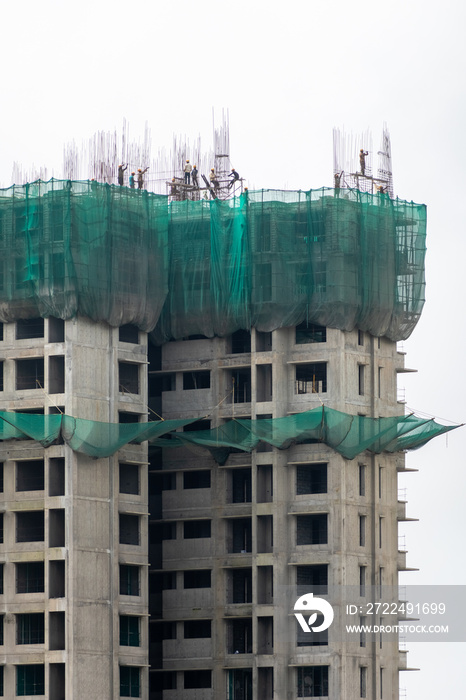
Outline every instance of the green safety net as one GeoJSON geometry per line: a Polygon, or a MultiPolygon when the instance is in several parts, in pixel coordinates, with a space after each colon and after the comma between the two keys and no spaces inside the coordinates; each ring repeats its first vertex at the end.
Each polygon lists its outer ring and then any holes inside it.
{"type": "Polygon", "coordinates": [[[9,321],[41,315],[67,319],[79,314],[116,326],[131,323],[152,334],[157,344],[193,335],[222,336],[244,327],[267,331],[308,321],[345,330],[359,329],[395,340],[407,339],[419,319],[424,301],[424,268],[426,225],[426,206],[349,189],[297,191],[259,190],[228,200],[170,202],[166,196],[101,183],[50,180],[0,190],[0,320],[9,321]]]}
{"type": "Polygon", "coordinates": [[[35,415],[10,412],[0,412],[0,440],[33,438],[46,448],[61,437],[74,451],[96,458],[108,457],[130,442],[140,443],[146,441],[158,446],[175,447],[190,445],[202,446],[210,450],[219,463],[224,463],[231,449],[250,452],[263,442],[283,450],[294,444],[308,442],[324,443],[346,458],[351,459],[366,450],[376,453],[414,449],[423,445],[431,439],[460,426],[445,426],[437,423],[432,419],[422,419],[412,414],[387,418],[372,418],[351,415],[322,406],[303,413],[275,419],[235,419],[211,430],[179,432],[181,428],[195,422],[197,418],[187,419],[165,420],[133,424],[116,424],[75,418],[65,415],[35,415]]]}

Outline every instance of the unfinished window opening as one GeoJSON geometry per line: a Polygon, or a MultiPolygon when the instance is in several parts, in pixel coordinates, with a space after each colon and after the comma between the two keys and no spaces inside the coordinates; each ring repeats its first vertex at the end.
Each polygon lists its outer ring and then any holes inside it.
{"type": "Polygon", "coordinates": [[[272,464],[267,464],[265,465],[257,465],[257,482],[256,486],[257,494],[257,502],[260,503],[273,502],[273,468],[272,464]]]}
{"type": "Polygon", "coordinates": [[[231,604],[243,604],[252,602],[252,569],[248,568],[242,569],[233,569],[228,571],[227,601],[231,604]]]}
{"type": "Polygon", "coordinates": [[[119,424],[134,424],[139,423],[141,415],[142,414],[129,412],[119,411],[119,424]]]}
{"type": "Polygon", "coordinates": [[[34,319],[21,319],[16,322],[16,339],[18,340],[25,339],[44,338],[44,318],[36,318],[34,319]]]}
{"type": "MultiPolygon", "coordinates": [[[[320,632],[315,632],[313,629],[309,632],[304,632],[302,628],[298,625],[296,643],[297,647],[305,647],[309,646],[313,647],[318,646],[328,646],[328,630],[324,630],[320,632]]],[[[324,616],[318,613],[313,626],[321,626],[324,621],[324,616]]]]}
{"type": "Polygon", "coordinates": [[[172,472],[170,473],[161,474],[161,491],[168,490],[176,490],[176,473],[172,472]]]}
{"type": "Polygon", "coordinates": [[[268,365],[256,365],[256,401],[261,402],[267,402],[272,400],[272,388],[273,384],[272,379],[272,365],[266,364],[268,365]]]}
{"type": "MultiPolygon", "coordinates": [[[[0,322],[0,341],[1,343],[4,339],[4,326],[3,322],[0,322]]],[[[1,284],[0,283],[0,288],[3,288],[1,284]]]]}
{"type": "Polygon", "coordinates": [[[229,553],[247,553],[252,551],[252,531],[251,518],[240,518],[229,521],[228,546],[227,548],[229,553]]]}
{"type": "Polygon", "coordinates": [[[273,566],[257,566],[257,598],[259,604],[273,604],[273,566]]]}
{"type": "Polygon", "coordinates": [[[256,352],[268,352],[272,350],[272,332],[260,332],[256,330],[255,337],[256,348],[256,352]]]}
{"type": "Polygon", "coordinates": [[[43,644],[45,639],[45,632],[44,613],[16,614],[16,642],[18,645],[27,644],[43,644]]]}
{"type": "Polygon", "coordinates": [[[295,328],[295,344],[302,344],[325,343],[327,339],[326,331],[326,327],[321,325],[304,321],[295,328]]]}
{"type": "Polygon", "coordinates": [[[358,368],[358,391],[359,395],[363,396],[365,392],[365,365],[359,363],[358,368]]]}
{"type": "Polygon", "coordinates": [[[228,637],[227,654],[241,654],[252,653],[252,619],[248,618],[241,618],[227,621],[228,637]]]}
{"type": "Polygon", "coordinates": [[[360,698],[365,698],[367,697],[366,692],[367,694],[367,667],[363,666],[361,666],[359,670],[360,672],[360,684],[359,682],[360,688],[360,698]]]}
{"type": "Polygon", "coordinates": [[[191,521],[184,521],[183,533],[184,539],[211,538],[211,520],[193,520],[191,521]]]}
{"type": "Polygon", "coordinates": [[[16,594],[22,594],[44,592],[44,561],[40,562],[26,562],[16,563],[16,594]]]}
{"type": "Polygon", "coordinates": [[[140,567],[132,565],[120,564],[119,570],[120,588],[120,595],[140,596],[140,567]]]}
{"type": "MultiPolygon", "coordinates": [[[[50,406],[48,410],[49,415],[63,415],[65,412],[65,407],[63,406],[50,406]]],[[[63,442],[59,443],[62,444],[62,443],[63,442]]]]}
{"type": "Polygon", "coordinates": [[[154,692],[156,697],[160,697],[160,691],[167,690],[177,690],[177,671],[163,671],[165,672],[150,673],[150,698],[154,692]]]}
{"type": "MultiPolygon", "coordinates": [[[[258,671],[258,700],[270,700],[274,695],[274,671],[273,667],[260,667],[256,670],[258,671]]],[[[253,696],[244,696],[247,698],[253,696]]]]}
{"type": "Polygon", "coordinates": [[[314,494],[327,493],[327,463],[310,463],[308,464],[302,464],[297,466],[296,477],[296,494],[299,495],[314,494]]]}
{"type": "Polygon", "coordinates": [[[326,595],[328,592],[328,564],[312,564],[314,565],[296,566],[297,597],[309,592],[319,595],[326,595]]]}
{"type": "Polygon", "coordinates": [[[4,360],[0,361],[0,391],[1,393],[4,389],[4,360]]]}
{"type": "Polygon", "coordinates": [[[183,390],[187,390],[206,389],[210,388],[210,376],[211,374],[209,370],[202,371],[192,371],[183,373],[183,390]]]}
{"type": "Polygon", "coordinates": [[[63,319],[53,317],[49,317],[48,322],[48,339],[50,343],[59,342],[64,342],[65,338],[65,323],[63,319]]]}
{"type": "Polygon", "coordinates": [[[326,544],[328,540],[328,513],[318,513],[320,514],[300,515],[297,516],[297,545],[309,545],[326,544]]]}
{"type": "Polygon", "coordinates": [[[16,462],[16,491],[37,491],[44,490],[44,460],[32,460],[30,461],[20,461],[16,462]]]}
{"type": "Polygon", "coordinates": [[[206,430],[210,430],[211,425],[211,421],[207,419],[203,419],[194,422],[183,427],[183,432],[199,431],[206,430]]]}
{"type": "Polygon", "coordinates": [[[4,642],[4,613],[0,614],[0,646],[3,646],[4,642]]]}
{"type": "Polygon", "coordinates": [[[140,698],[141,681],[140,683],[141,670],[139,667],[133,666],[120,666],[120,697],[133,697],[140,698]]]}
{"type": "Polygon", "coordinates": [[[49,496],[60,496],[65,495],[65,458],[49,458],[49,483],[48,488],[49,492],[49,496]]]}
{"type": "Polygon", "coordinates": [[[381,398],[382,396],[382,375],[383,369],[382,367],[378,367],[378,398],[381,398]]]}
{"type": "Polygon", "coordinates": [[[3,595],[4,591],[4,564],[2,563],[0,563],[0,595],[3,595]]]}
{"type": "Polygon", "coordinates": [[[365,546],[366,542],[366,516],[364,515],[359,515],[359,545],[363,547],[365,546]]]}
{"type": "Polygon", "coordinates": [[[138,515],[127,514],[119,513],[119,540],[120,544],[135,545],[140,545],[140,519],[138,515]]]}
{"type": "Polygon", "coordinates": [[[60,598],[65,598],[65,560],[49,560],[49,576],[48,580],[49,594],[49,599],[60,598]]]}
{"type": "Polygon", "coordinates": [[[49,356],[49,394],[57,394],[64,393],[65,389],[65,359],[63,355],[49,356]]]}
{"type": "Polygon", "coordinates": [[[360,615],[359,622],[361,629],[359,642],[359,646],[363,649],[366,645],[366,633],[364,628],[367,623],[367,619],[366,616],[361,616],[360,615]]]}
{"type": "Polygon", "coordinates": [[[31,664],[27,665],[16,665],[16,695],[18,696],[45,695],[45,668],[43,664],[31,664]]]}
{"type": "Polygon", "coordinates": [[[362,464],[359,464],[359,494],[362,498],[363,497],[365,496],[366,486],[365,488],[366,474],[366,465],[362,464]]]}
{"type": "Polygon", "coordinates": [[[232,503],[250,503],[252,498],[251,483],[251,468],[246,468],[244,469],[235,469],[229,470],[228,474],[230,483],[229,484],[229,489],[227,493],[229,502],[232,503]]]}
{"type": "Polygon", "coordinates": [[[194,470],[194,471],[183,472],[183,489],[201,489],[210,488],[211,484],[211,470],[194,470]]]}
{"type": "Polygon", "coordinates": [[[232,390],[232,403],[247,403],[251,401],[251,367],[246,368],[242,368],[231,370],[229,373],[229,380],[227,390],[232,390]]]}
{"type": "MultiPolygon", "coordinates": [[[[264,440],[261,440],[258,444],[256,448],[256,452],[273,452],[273,446],[264,440]]],[[[272,414],[257,414],[256,417],[257,420],[269,420],[273,418],[272,414]]]]}
{"type": "Polygon", "coordinates": [[[149,397],[154,398],[161,397],[162,393],[176,390],[176,373],[156,374],[149,373],[148,385],[149,397]]]}
{"type": "Polygon", "coordinates": [[[140,647],[140,618],[136,616],[121,615],[119,616],[120,628],[120,633],[119,642],[120,646],[125,646],[140,647]]]}
{"type": "Polygon", "coordinates": [[[188,621],[184,621],[184,638],[186,639],[207,638],[211,638],[211,620],[190,620],[188,621]]]}
{"type": "Polygon", "coordinates": [[[131,324],[126,324],[119,327],[119,342],[129,343],[134,344],[139,344],[139,329],[135,326],[131,324]]]}
{"type": "Polygon", "coordinates": [[[297,668],[297,697],[329,697],[328,672],[328,666],[309,666],[297,668]]]}
{"type": "Polygon", "coordinates": [[[358,345],[363,347],[364,345],[364,332],[360,330],[358,330],[358,345]]]}
{"type": "Polygon", "coordinates": [[[366,585],[366,571],[367,567],[365,566],[359,566],[359,581],[360,597],[365,597],[366,585]]]}
{"type": "Polygon", "coordinates": [[[48,515],[49,531],[49,547],[65,547],[66,544],[65,539],[65,509],[49,509],[48,515]]]}
{"type": "Polygon", "coordinates": [[[242,330],[238,330],[232,334],[231,339],[231,353],[234,354],[251,353],[251,335],[250,331],[242,330]]]}
{"type": "Polygon", "coordinates": [[[269,553],[273,552],[273,515],[262,515],[257,517],[257,553],[269,553]]]}
{"type": "Polygon", "coordinates": [[[44,389],[44,357],[40,358],[36,358],[20,360],[16,360],[16,390],[40,389],[44,389]]]}
{"type": "Polygon", "coordinates": [[[136,394],[140,394],[139,379],[139,365],[137,364],[119,361],[118,365],[119,371],[119,392],[125,394],[125,393],[136,394]]]}
{"type": "Polygon", "coordinates": [[[184,671],[183,675],[184,683],[184,689],[212,688],[212,670],[207,670],[199,669],[194,671],[184,671]]]}
{"type": "Polygon", "coordinates": [[[169,572],[164,572],[161,576],[161,580],[160,584],[161,590],[175,590],[177,587],[177,579],[176,572],[172,572],[168,571],[169,572]]]}
{"type": "Polygon", "coordinates": [[[140,493],[139,478],[139,465],[124,463],[119,463],[119,492],[121,493],[138,495],[140,493]]]}
{"type": "MultiPolygon", "coordinates": [[[[229,700],[252,700],[253,696],[252,685],[252,669],[234,669],[228,671],[228,684],[230,691],[229,700]]],[[[269,699],[273,697],[272,693],[266,697],[269,699]]],[[[260,682],[258,687],[261,688],[260,682]]]]}
{"type": "Polygon", "coordinates": [[[383,481],[382,483],[383,477],[383,467],[379,465],[378,474],[378,487],[379,499],[383,498],[382,497],[382,489],[383,481]]]}
{"type": "Polygon", "coordinates": [[[262,616],[257,618],[257,654],[273,654],[274,641],[273,618],[272,616],[262,616]]]}
{"type": "Polygon", "coordinates": [[[4,513],[0,513],[0,544],[3,544],[4,542],[4,513]]]}
{"type": "Polygon", "coordinates": [[[44,541],[44,511],[24,511],[16,513],[16,542],[27,542],[44,541]]]}
{"type": "Polygon", "coordinates": [[[194,570],[184,571],[184,589],[205,588],[211,588],[211,570],[207,569],[203,570],[201,569],[194,570]]]}
{"type": "Polygon", "coordinates": [[[65,613],[61,611],[57,612],[49,612],[49,650],[65,650],[65,613]]]}
{"type": "Polygon", "coordinates": [[[319,363],[302,364],[296,365],[296,376],[295,393],[298,394],[321,393],[327,393],[327,363],[323,362],[319,363]]]}
{"type": "Polygon", "coordinates": [[[2,462],[0,462],[0,493],[3,493],[4,491],[4,463],[2,462]]]}
{"type": "Polygon", "coordinates": [[[383,522],[384,518],[383,517],[379,517],[379,548],[381,549],[383,545],[383,522]]]}
{"type": "Polygon", "coordinates": [[[64,700],[65,696],[65,663],[49,663],[49,700],[64,700]]]}
{"type": "Polygon", "coordinates": [[[20,408],[22,409],[14,412],[18,413],[32,415],[44,415],[45,413],[44,407],[39,407],[41,408],[20,408]]]}

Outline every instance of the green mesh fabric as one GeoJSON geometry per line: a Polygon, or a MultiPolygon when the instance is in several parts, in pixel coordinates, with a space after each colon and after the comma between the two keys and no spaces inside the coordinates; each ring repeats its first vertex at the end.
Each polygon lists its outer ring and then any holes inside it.
{"type": "Polygon", "coordinates": [[[426,221],[426,206],[354,190],[255,191],[230,200],[169,202],[166,196],[101,183],[51,180],[0,190],[0,320],[9,321],[41,315],[68,319],[78,314],[116,326],[129,323],[151,332],[156,343],[197,334],[222,336],[243,327],[268,331],[306,320],[345,330],[357,328],[395,340],[407,339],[416,325],[424,303],[424,268],[426,221]]]}
{"type": "Polygon", "coordinates": [[[152,444],[168,447],[175,447],[192,444],[210,449],[220,463],[224,462],[231,448],[250,452],[262,441],[283,450],[291,445],[308,441],[324,443],[346,458],[352,459],[365,450],[377,453],[413,449],[421,446],[433,438],[460,426],[446,426],[411,415],[376,419],[346,414],[326,407],[321,408],[282,418],[249,420],[235,419],[213,430],[177,432],[182,428],[198,419],[182,419],[133,424],[114,424],[75,418],[65,415],[46,416],[5,412],[0,412],[0,440],[33,438],[46,448],[60,437],[75,451],[96,458],[108,457],[130,442],[140,443],[147,440],[152,444]]]}

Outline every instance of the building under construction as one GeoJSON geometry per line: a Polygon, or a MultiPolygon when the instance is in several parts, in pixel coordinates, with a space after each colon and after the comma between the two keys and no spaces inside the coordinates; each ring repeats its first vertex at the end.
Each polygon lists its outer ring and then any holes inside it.
{"type": "Polygon", "coordinates": [[[406,569],[406,553],[398,548],[398,522],[406,519],[405,503],[398,500],[397,474],[405,470],[405,452],[452,428],[405,413],[397,398],[397,375],[407,370],[396,344],[414,331],[424,303],[425,206],[393,198],[390,167],[370,184],[353,163],[346,167],[339,161],[334,170],[342,178],[336,187],[307,191],[246,190],[194,196],[191,182],[182,197],[93,180],[54,180],[11,187],[0,192],[1,437],[0,694],[64,700],[138,697],[153,700],[291,700],[295,698],[398,699],[400,673],[408,664],[396,640],[345,639],[340,624],[346,592],[354,591],[358,601],[382,599],[385,589],[397,600],[398,571],[406,569]],[[325,632],[305,631],[294,615],[295,600],[310,592],[332,603],[336,620],[325,632]]]}

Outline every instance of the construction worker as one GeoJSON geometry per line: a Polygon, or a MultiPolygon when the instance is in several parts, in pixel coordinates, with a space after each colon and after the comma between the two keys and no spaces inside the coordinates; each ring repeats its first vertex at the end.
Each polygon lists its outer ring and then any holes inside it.
{"type": "Polygon", "coordinates": [[[365,157],[368,156],[368,152],[363,150],[364,149],[360,149],[359,157],[360,165],[361,175],[365,176],[365,157]]]}
{"type": "Polygon", "coordinates": [[[137,178],[138,184],[138,189],[143,189],[144,180],[143,176],[147,171],[150,167],[146,167],[143,171],[140,167],[138,170],[138,174],[137,178]]]}
{"type": "Polygon", "coordinates": [[[334,187],[335,189],[339,189],[341,184],[341,178],[343,174],[343,171],[339,172],[341,173],[335,173],[334,176],[334,187]]]}
{"type": "Polygon", "coordinates": [[[194,165],[191,175],[192,175],[192,182],[193,186],[198,187],[199,187],[198,182],[198,172],[197,167],[198,166],[194,165]]]}
{"type": "Polygon", "coordinates": [[[215,172],[214,168],[211,168],[210,177],[210,182],[215,188],[215,189],[219,188],[220,185],[216,175],[215,172]]]}
{"type": "Polygon", "coordinates": [[[130,188],[134,189],[135,187],[135,172],[133,171],[130,175],[129,180],[129,184],[130,188]]]}
{"type": "Polygon", "coordinates": [[[239,173],[236,172],[235,168],[232,168],[232,170],[230,174],[228,175],[233,178],[232,179],[229,184],[228,187],[229,189],[235,185],[236,183],[240,178],[239,173]]]}
{"type": "Polygon", "coordinates": [[[184,183],[186,184],[190,184],[190,177],[192,169],[192,165],[190,164],[189,160],[186,160],[186,163],[184,169],[184,183]]]}
{"type": "Polygon", "coordinates": [[[118,167],[118,182],[119,186],[123,186],[124,182],[124,172],[128,167],[128,163],[125,167],[121,163],[118,167]]]}

